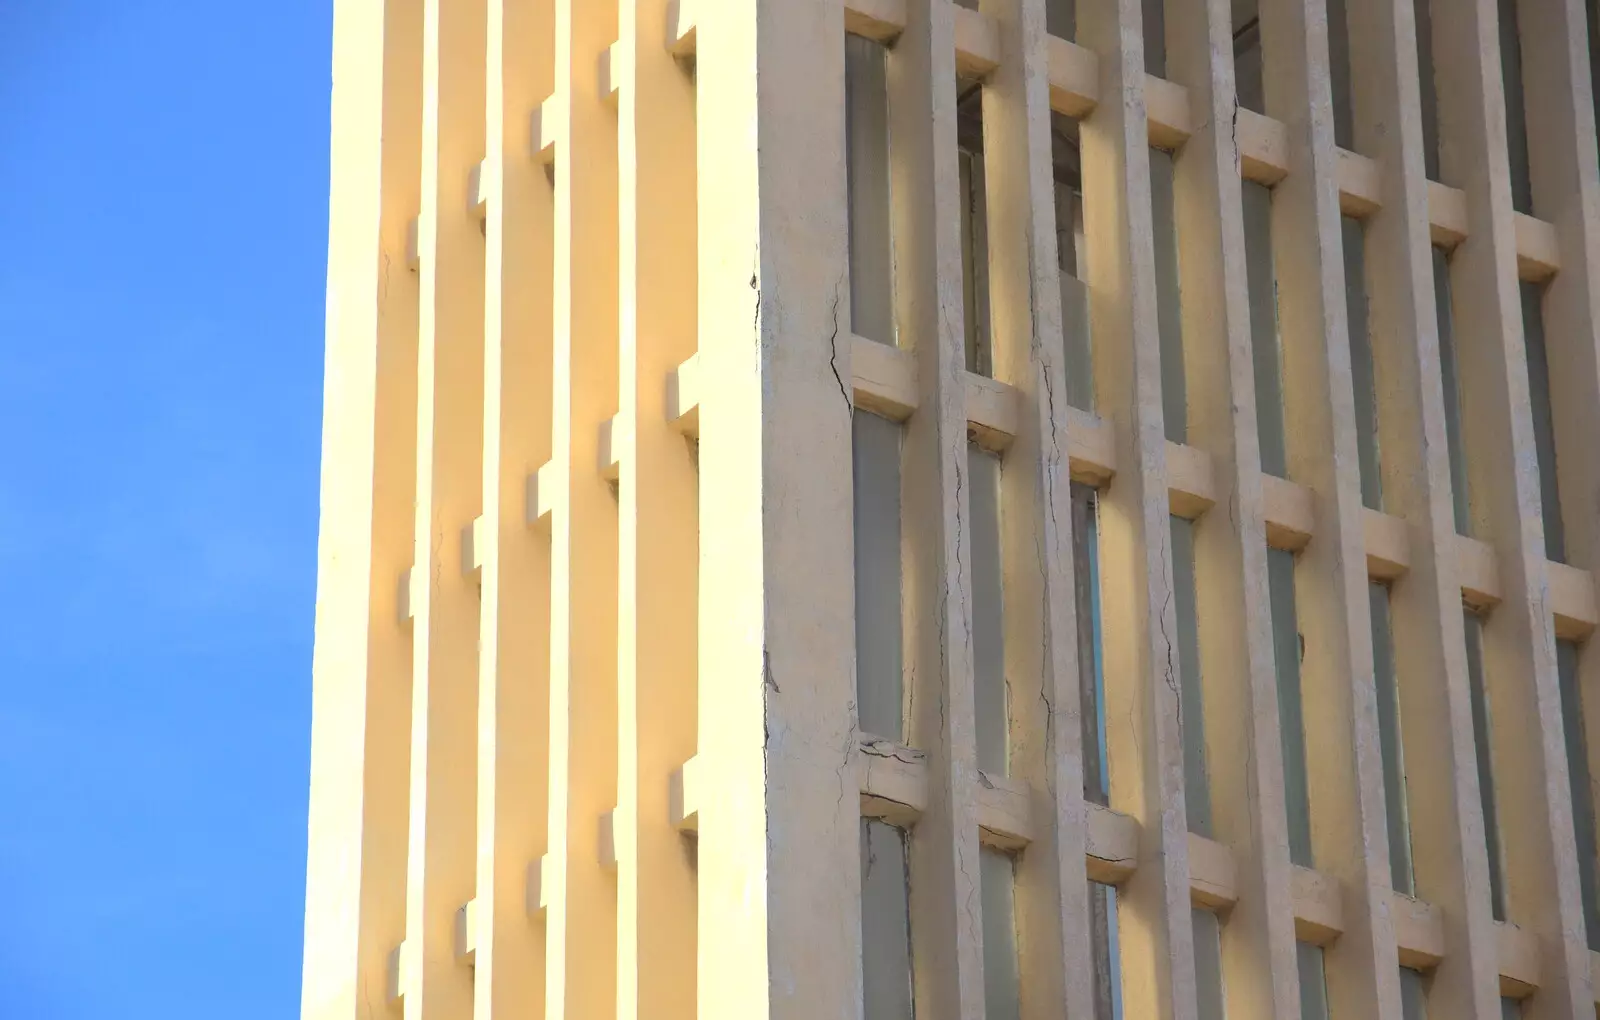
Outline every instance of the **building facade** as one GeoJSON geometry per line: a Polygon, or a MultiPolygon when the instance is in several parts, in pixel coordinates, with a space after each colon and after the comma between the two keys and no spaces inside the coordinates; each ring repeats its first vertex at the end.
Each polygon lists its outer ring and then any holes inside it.
{"type": "Polygon", "coordinates": [[[1596,150],[1593,2],[1559,0],[336,0],[325,413],[303,1012],[304,1020],[738,1017],[987,1020],[1594,1017],[1600,980],[1594,774],[1600,773],[1600,657],[1585,645],[1600,618],[1600,166],[1596,150]]]}

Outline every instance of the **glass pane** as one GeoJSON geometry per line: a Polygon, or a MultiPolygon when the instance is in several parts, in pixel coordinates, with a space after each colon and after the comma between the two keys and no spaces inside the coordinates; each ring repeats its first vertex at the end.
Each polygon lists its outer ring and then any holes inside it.
{"type": "Polygon", "coordinates": [[[1431,180],[1440,181],[1437,91],[1433,53],[1432,18],[1431,12],[1432,0],[1414,0],[1414,11],[1420,86],[1420,100],[1426,176],[1431,180]]]}
{"type": "Polygon", "coordinates": [[[1290,856],[1293,863],[1306,867],[1313,867],[1305,743],[1300,681],[1301,641],[1298,628],[1294,579],[1294,556],[1286,550],[1268,549],[1268,573],[1284,773],[1290,856]]]}
{"type": "Polygon", "coordinates": [[[1014,916],[1014,861],[1008,854],[985,847],[980,854],[985,1006],[985,1020],[1020,1020],[1020,994],[1014,916]]]}
{"type": "Polygon", "coordinates": [[[909,927],[906,837],[904,831],[879,820],[863,818],[861,826],[863,1013],[865,1020],[912,1020],[914,1014],[909,927]]]}
{"type": "Polygon", "coordinates": [[[1234,52],[1238,103],[1243,107],[1258,113],[1265,113],[1263,63],[1259,21],[1257,17],[1257,6],[1254,0],[1233,3],[1234,19],[1234,52]]]}
{"type": "Polygon", "coordinates": [[[1426,997],[1426,980],[1423,974],[1411,968],[1401,967],[1399,971],[1402,1009],[1402,1020],[1427,1020],[1426,997]]]}
{"type": "Polygon", "coordinates": [[[1407,895],[1415,895],[1411,849],[1404,756],[1401,736],[1399,692],[1395,674],[1389,590],[1385,585],[1369,582],[1369,598],[1374,664],[1375,691],[1382,758],[1392,887],[1407,895]]]}
{"type": "Polygon", "coordinates": [[[1159,77],[1166,77],[1166,54],[1164,20],[1164,0],[1142,0],[1142,17],[1145,60],[1145,69],[1147,73],[1159,77]]]}
{"type": "Polygon", "coordinates": [[[1095,1020],[1120,1020],[1122,1015],[1121,1004],[1119,936],[1117,918],[1117,890],[1112,886],[1091,882],[1089,886],[1089,899],[1091,919],[1091,945],[1094,963],[1095,1020]]]}
{"type": "Polygon", "coordinates": [[[960,82],[957,121],[959,152],[959,178],[961,193],[960,223],[963,264],[963,291],[966,369],[984,376],[992,376],[992,355],[990,340],[987,227],[982,114],[982,87],[980,83],[960,82]]]}
{"type": "Polygon", "coordinates": [[[1564,538],[1550,390],[1550,380],[1542,312],[1543,287],[1539,284],[1524,282],[1520,286],[1522,316],[1532,418],[1540,478],[1541,504],[1545,535],[1546,557],[1555,562],[1565,562],[1564,538]]]}
{"type": "Polygon", "coordinates": [[[1324,954],[1322,948],[1308,943],[1297,943],[1297,960],[1300,990],[1302,1020],[1328,1020],[1329,1016],[1326,986],[1324,954]]]}
{"type": "Polygon", "coordinates": [[[1051,116],[1053,180],[1068,404],[1084,410],[1093,410],[1092,351],[1087,287],[1087,251],[1084,232],[1081,157],[1077,122],[1054,111],[1051,116]]]}
{"type": "Polygon", "coordinates": [[[1071,40],[1075,38],[1075,0],[1046,0],[1046,23],[1048,33],[1059,38],[1071,40]]]}
{"type": "Polygon", "coordinates": [[[1332,100],[1336,146],[1354,151],[1351,82],[1351,45],[1345,0],[1327,0],[1326,8],[1332,100]]]}
{"type": "Polygon", "coordinates": [[[903,741],[900,469],[901,425],[859,409],[854,414],[853,449],[857,695],[859,727],[863,732],[899,742],[903,741]]]}
{"type": "Polygon", "coordinates": [[[1241,190],[1257,416],[1262,471],[1278,477],[1287,477],[1281,368],[1277,321],[1277,300],[1271,229],[1271,190],[1254,182],[1244,181],[1241,190]]]}
{"type": "Polygon", "coordinates": [[[1528,141],[1526,132],[1522,66],[1517,16],[1517,0],[1498,0],[1499,43],[1506,116],[1507,137],[1513,204],[1517,211],[1533,214],[1528,141]]]}
{"type": "Polygon", "coordinates": [[[1364,506],[1382,510],[1381,472],[1379,446],[1377,394],[1372,339],[1370,335],[1364,262],[1364,230],[1361,221],[1350,217],[1342,217],[1342,230],[1348,327],[1361,490],[1364,506]]]}
{"type": "Polygon", "coordinates": [[[1007,693],[1004,664],[1002,575],[1000,553],[1000,518],[999,511],[1000,457],[970,442],[968,452],[973,590],[973,643],[977,754],[979,768],[994,775],[1005,775],[1008,767],[1007,693]]]}
{"type": "Polygon", "coordinates": [[[1185,768],[1185,803],[1189,831],[1208,837],[1212,836],[1212,817],[1205,743],[1203,694],[1197,617],[1193,522],[1178,516],[1170,516],[1170,525],[1174,583],[1174,605],[1178,636],[1177,659],[1180,676],[1180,716],[1185,768]]]}
{"type": "Polygon", "coordinates": [[[1092,487],[1079,483],[1072,483],[1072,525],[1074,548],[1075,596],[1077,611],[1077,645],[1080,679],[1080,713],[1082,736],[1085,800],[1103,805],[1108,804],[1109,784],[1105,729],[1100,608],[1098,574],[1097,493],[1092,487]]]}
{"type": "Polygon", "coordinates": [[[1597,900],[1596,879],[1596,836],[1593,798],[1579,672],[1579,648],[1574,642],[1558,640],[1556,644],[1559,682],[1562,705],[1564,738],[1569,770],[1569,780],[1580,882],[1589,949],[1600,949],[1600,904],[1597,900]]]}
{"type": "Polygon", "coordinates": [[[1478,777],[1488,859],[1492,912],[1496,921],[1506,921],[1506,910],[1501,863],[1501,847],[1498,826],[1492,762],[1492,744],[1490,714],[1484,675],[1481,639],[1481,621],[1469,611],[1464,611],[1464,629],[1478,777]]]}
{"type": "Polygon", "coordinates": [[[1470,535],[1469,493],[1465,451],[1462,438],[1461,409],[1457,353],[1453,333],[1449,267],[1446,255],[1441,249],[1433,248],[1433,267],[1439,347],[1455,526],[1459,534],[1470,535]]]}
{"type": "Polygon", "coordinates": [[[1181,443],[1186,441],[1186,392],[1174,192],[1174,165],[1172,153],[1152,148],[1149,153],[1162,392],[1166,439],[1181,443]]]}
{"type": "Polygon", "coordinates": [[[1198,1020],[1223,1020],[1225,997],[1220,944],[1220,919],[1206,910],[1192,908],[1191,915],[1197,983],[1198,1020]]]}
{"type": "Polygon", "coordinates": [[[846,35],[846,132],[851,300],[851,329],[855,334],[887,344],[894,344],[888,150],[889,141],[886,77],[886,52],[880,44],[857,36],[846,35]]]}

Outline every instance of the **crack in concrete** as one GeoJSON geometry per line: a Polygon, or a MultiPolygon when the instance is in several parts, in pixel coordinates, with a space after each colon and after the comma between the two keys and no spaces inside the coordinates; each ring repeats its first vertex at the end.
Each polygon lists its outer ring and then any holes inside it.
{"type": "Polygon", "coordinates": [[[839,351],[838,340],[840,329],[839,313],[840,292],[844,284],[843,274],[835,286],[830,313],[833,325],[829,340],[830,350],[830,367],[844,401],[847,415],[853,414],[853,400],[850,391],[843,382],[838,366],[839,351]]]}
{"type": "Polygon", "coordinates": [[[875,757],[896,760],[909,764],[919,764],[925,761],[926,757],[925,753],[919,750],[904,747],[885,741],[862,742],[859,746],[862,753],[875,757]]]}

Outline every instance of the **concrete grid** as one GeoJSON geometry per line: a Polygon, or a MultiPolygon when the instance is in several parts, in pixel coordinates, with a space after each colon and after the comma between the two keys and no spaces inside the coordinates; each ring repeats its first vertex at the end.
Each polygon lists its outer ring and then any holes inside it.
{"type": "Polygon", "coordinates": [[[337,0],[335,21],[327,372],[303,1016],[308,1017],[903,1017],[1233,1017],[1589,1017],[1595,1010],[1594,791],[1600,660],[1584,644],[1596,625],[1600,409],[1600,198],[1587,13],[1581,0],[1434,0],[1431,19],[1403,0],[1113,0],[899,0],[337,0]],[[893,463],[890,556],[865,523],[862,436],[885,423],[893,463]],[[881,49],[882,116],[863,118],[847,86],[847,34],[881,49]],[[1064,236],[1052,145],[1074,131],[1082,218],[1064,236]],[[1257,18],[1260,95],[1245,101],[1236,7],[1257,18]],[[891,621],[867,628],[866,563],[890,571],[891,621]],[[858,180],[862,144],[882,150],[879,209],[858,180]],[[863,649],[892,664],[889,694],[857,666],[863,649]],[[1265,349],[1276,350],[1275,408],[1261,408],[1265,349]],[[981,158],[962,147],[961,117],[981,113],[981,158]]]}

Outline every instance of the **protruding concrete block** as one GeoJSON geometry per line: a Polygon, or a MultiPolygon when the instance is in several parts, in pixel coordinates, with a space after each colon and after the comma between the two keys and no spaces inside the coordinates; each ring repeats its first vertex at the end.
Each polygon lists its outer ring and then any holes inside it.
{"type": "Polygon", "coordinates": [[[668,7],[667,18],[666,49],[676,57],[689,58],[695,54],[696,43],[695,0],[671,0],[668,7]]]}
{"type": "Polygon", "coordinates": [[[476,899],[468,902],[458,909],[455,920],[455,951],[458,958],[470,964],[474,962],[477,937],[477,918],[476,899]]]}
{"type": "Polygon", "coordinates": [[[620,50],[620,42],[613,42],[599,55],[597,73],[599,95],[609,103],[615,104],[626,69],[620,50]]]}
{"type": "Polygon", "coordinates": [[[698,413],[701,396],[700,387],[699,357],[698,353],[685,361],[668,376],[666,401],[667,417],[679,431],[689,436],[698,436],[698,413]]]}
{"type": "Polygon", "coordinates": [[[669,817],[673,825],[681,831],[698,831],[698,811],[701,797],[700,782],[700,764],[698,758],[691,758],[671,774],[669,781],[669,817]]]}
{"type": "Polygon", "coordinates": [[[553,494],[555,490],[554,469],[553,463],[547,462],[534,473],[528,476],[526,493],[525,518],[527,526],[532,527],[547,523],[553,506],[553,494]]]}
{"type": "Polygon", "coordinates": [[[471,212],[480,219],[486,218],[489,186],[493,170],[486,159],[477,164],[469,174],[468,207],[471,212]]]}
{"type": "Polygon", "coordinates": [[[549,873],[550,869],[550,859],[548,855],[543,855],[529,864],[527,870],[525,903],[527,912],[531,918],[544,912],[548,905],[548,893],[553,886],[552,877],[549,873]]]}
{"type": "Polygon", "coordinates": [[[413,619],[417,602],[414,589],[414,568],[409,567],[401,573],[398,580],[396,593],[397,617],[398,621],[403,624],[413,619]]]}
{"type": "Polygon", "coordinates": [[[616,832],[616,809],[601,814],[598,823],[598,856],[600,864],[605,868],[614,869],[617,865],[616,832]]]}
{"type": "Polygon", "coordinates": [[[469,575],[481,570],[483,563],[483,554],[486,547],[485,522],[483,517],[479,516],[463,528],[461,534],[461,563],[463,573],[469,575]]]}
{"type": "Polygon", "coordinates": [[[561,113],[556,96],[552,95],[543,101],[532,115],[530,134],[532,140],[533,154],[536,161],[547,166],[553,164],[555,156],[555,149],[561,129],[561,113]]]}
{"type": "Polygon", "coordinates": [[[388,1002],[392,1004],[401,1003],[411,982],[411,970],[410,953],[407,948],[407,943],[403,941],[389,953],[386,965],[386,991],[388,1002]]]}

